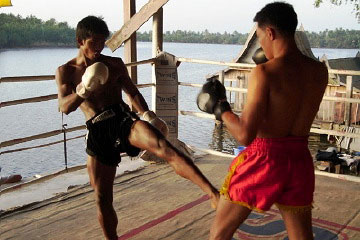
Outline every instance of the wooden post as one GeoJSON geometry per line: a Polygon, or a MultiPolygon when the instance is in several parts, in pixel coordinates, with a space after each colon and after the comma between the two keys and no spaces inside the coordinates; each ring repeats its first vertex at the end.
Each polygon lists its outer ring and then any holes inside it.
{"type": "MultiPolygon", "coordinates": [[[[235,95],[235,97],[234,110],[238,111],[242,111],[243,110],[242,107],[244,105],[245,97],[245,93],[236,92],[235,95]]],[[[243,71],[241,71],[239,77],[238,75],[236,84],[238,88],[243,88],[245,87],[245,83],[246,75],[243,71]]]]}
{"type": "MultiPolygon", "coordinates": [[[[346,102],[345,105],[345,114],[344,112],[345,118],[345,124],[346,126],[350,126],[351,124],[351,111],[352,103],[350,103],[346,102]]],[[[352,98],[353,86],[352,76],[347,76],[346,79],[346,98],[352,98]]]]}
{"type": "Polygon", "coordinates": [[[170,141],[174,140],[178,138],[178,85],[177,64],[177,60],[175,56],[165,52],[161,52],[161,54],[158,54],[155,64],[155,69],[156,95],[152,95],[154,103],[153,108],[159,118],[165,120],[169,128],[169,134],[168,138],[170,141]]]}
{"type": "MultiPolygon", "coordinates": [[[[224,70],[221,70],[219,73],[219,80],[224,86],[224,77],[225,73],[224,75],[224,70]]],[[[215,123],[217,128],[222,128],[223,126],[223,122],[221,121],[216,120],[215,123]]],[[[225,94],[226,96],[226,91],[225,94]]]]}
{"type": "MultiPolygon", "coordinates": [[[[129,39],[124,42],[124,61],[125,63],[136,62],[137,60],[136,36],[136,30],[131,36],[129,39]]],[[[124,22],[127,22],[136,12],[136,4],[135,0],[123,0],[123,6],[124,22]]],[[[137,85],[137,66],[130,66],[129,68],[128,66],[128,71],[133,83],[137,85]]]]}
{"type": "Polygon", "coordinates": [[[158,51],[162,51],[163,49],[163,8],[160,8],[153,16],[153,22],[152,41],[152,57],[156,57],[158,53],[158,51]]]}
{"type": "MultiPolygon", "coordinates": [[[[229,91],[229,102],[231,105],[232,101],[232,93],[233,92],[229,91]]],[[[232,87],[232,79],[230,82],[230,87],[232,87]]]]}
{"type": "MultiPolygon", "coordinates": [[[[153,15],[152,36],[152,58],[156,58],[159,53],[163,50],[163,8],[161,8],[153,15]]],[[[157,91],[156,78],[155,63],[152,67],[152,81],[155,85],[152,89],[152,107],[155,112],[156,112],[156,101],[157,91]]]]}
{"type": "Polygon", "coordinates": [[[224,86],[224,70],[221,70],[219,74],[219,80],[224,86]]]}

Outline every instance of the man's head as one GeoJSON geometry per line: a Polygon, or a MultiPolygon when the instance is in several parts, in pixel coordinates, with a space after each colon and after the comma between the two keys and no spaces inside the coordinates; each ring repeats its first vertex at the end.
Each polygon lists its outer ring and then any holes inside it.
{"type": "Polygon", "coordinates": [[[84,18],[78,23],[76,31],[77,47],[80,48],[84,55],[88,58],[94,60],[99,57],[105,45],[105,42],[109,35],[109,31],[107,26],[105,22],[100,18],[93,16],[89,16],[84,18]]]}
{"type": "Polygon", "coordinates": [[[292,6],[289,4],[282,2],[275,2],[268,4],[257,13],[254,19],[255,22],[257,22],[257,28],[256,33],[260,44],[262,48],[267,59],[273,59],[275,52],[274,46],[280,46],[277,44],[279,41],[293,42],[297,24],[297,16],[292,6]]]}
{"type": "Polygon", "coordinates": [[[254,22],[257,22],[259,28],[271,27],[278,31],[281,34],[285,36],[294,36],[296,29],[297,23],[298,23],[297,19],[297,15],[291,5],[287,3],[283,2],[275,2],[268,4],[259,11],[254,18],[254,22]]]}
{"type": "Polygon", "coordinates": [[[80,46],[79,42],[95,36],[96,35],[103,35],[106,40],[109,36],[109,31],[107,25],[101,18],[93,16],[88,16],[84,18],[77,24],[76,33],[77,44],[78,48],[80,46]]]}

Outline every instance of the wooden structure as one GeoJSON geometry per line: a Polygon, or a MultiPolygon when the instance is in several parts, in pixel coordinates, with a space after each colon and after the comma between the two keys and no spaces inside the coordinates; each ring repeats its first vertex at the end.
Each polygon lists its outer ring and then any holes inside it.
{"type": "MultiPolygon", "coordinates": [[[[360,124],[360,77],[356,72],[360,71],[360,51],[354,58],[332,59],[328,60],[325,55],[319,60],[324,62],[328,68],[329,74],[329,82],[324,95],[323,101],[314,122],[314,127],[320,125],[321,131],[317,132],[321,134],[332,134],[326,130],[350,133],[360,133],[360,128],[356,126],[360,124]],[[349,101],[336,101],[341,99],[349,99],[349,101]]],[[[242,112],[246,99],[246,91],[239,91],[235,92],[235,99],[232,100],[231,88],[235,85],[237,89],[246,89],[248,84],[249,75],[250,75],[249,69],[240,69],[229,65],[229,67],[219,72],[207,76],[207,78],[216,78],[226,85],[230,85],[228,95],[230,102],[235,102],[232,104],[234,111],[242,112]]],[[[256,34],[256,25],[250,32],[247,40],[234,63],[249,64],[255,65],[252,59],[253,54],[260,46],[256,34]]],[[[302,25],[295,33],[295,41],[300,51],[305,55],[311,58],[318,60],[313,53],[302,25]]],[[[360,151],[360,140],[357,141],[352,138],[343,136],[337,136],[336,141],[339,146],[346,149],[360,151]]]]}
{"type": "MultiPolygon", "coordinates": [[[[194,112],[178,109],[177,85],[201,88],[202,84],[185,83],[177,81],[177,68],[178,62],[185,62],[201,64],[211,64],[225,66],[228,68],[218,74],[213,74],[223,82],[230,81],[230,86],[225,86],[228,92],[236,93],[235,110],[242,110],[241,97],[245,98],[248,74],[255,65],[252,61],[251,57],[255,51],[259,46],[256,38],[255,29],[250,32],[249,37],[245,45],[238,58],[233,62],[221,62],[177,57],[162,52],[162,15],[163,17],[162,6],[169,0],[150,0],[137,14],[135,10],[135,0],[124,0],[124,15],[125,21],[124,25],[112,38],[107,41],[107,45],[114,51],[124,42],[125,61],[133,80],[136,84],[136,66],[142,64],[152,64],[153,68],[153,74],[152,83],[137,85],[138,88],[147,87],[152,87],[152,93],[153,109],[161,118],[165,119],[170,127],[170,138],[176,139],[178,134],[178,114],[189,115],[197,117],[214,119],[214,116],[200,112],[194,112]],[[153,15],[153,58],[136,62],[136,30],[151,17],[153,15]],[[233,80],[236,84],[236,87],[232,87],[233,80]]],[[[65,133],[65,129],[58,129],[31,136],[0,142],[1,154],[26,150],[36,148],[44,147],[60,143],[65,141],[52,142],[45,145],[40,145],[31,147],[5,150],[1,149],[13,146],[21,143],[49,137],[65,133]]],[[[310,130],[314,133],[333,135],[343,138],[360,138],[360,133],[345,131],[341,129],[331,128],[320,129],[315,127],[310,130]]],[[[0,102],[0,108],[21,104],[52,100],[57,98],[57,94],[50,94],[52,95],[33,97],[31,98],[0,102]]],[[[54,75],[45,75],[43,76],[32,76],[10,77],[0,78],[0,83],[7,82],[41,81],[54,80],[54,75]]],[[[347,106],[360,103],[360,99],[356,99],[352,98],[352,90],[348,90],[346,97],[326,96],[322,100],[343,103],[347,106]]],[[[297,31],[296,36],[298,47],[307,55],[314,58],[309,44],[303,31],[297,31]]],[[[351,83],[353,77],[360,77],[360,71],[339,69],[329,69],[329,74],[346,75],[347,82],[351,83]]],[[[66,130],[68,132],[83,130],[86,126],[77,126],[66,130]]],[[[351,116],[351,108],[347,107],[348,110],[344,116],[351,116]]],[[[68,139],[66,141],[85,136],[82,135],[68,139]]],[[[346,89],[352,89],[352,84],[348,84],[346,89]]]]}
{"type": "MultiPolygon", "coordinates": [[[[169,139],[177,139],[178,133],[178,104],[177,100],[178,82],[176,68],[176,58],[166,53],[162,53],[163,45],[163,11],[162,6],[168,2],[168,0],[151,0],[146,4],[136,14],[135,4],[135,0],[123,0],[124,10],[124,24],[119,31],[113,34],[111,38],[105,44],[113,51],[117,50],[124,42],[124,49],[125,63],[137,62],[136,37],[136,31],[151,17],[153,17],[152,54],[153,60],[157,59],[152,66],[152,82],[154,85],[152,88],[152,103],[153,109],[159,117],[165,120],[170,127],[169,139]],[[157,89],[155,85],[161,85],[157,89]],[[164,101],[168,101],[166,104],[164,101]]],[[[137,84],[137,70],[136,65],[127,67],[133,83],[137,84]]]]}
{"type": "MultiPolygon", "coordinates": [[[[324,121],[332,122],[338,124],[354,124],[358,125],[360,121],[360,107],[358,103],[351,105],[351,114],[349,116],[348,122],[346,122],[345,109],[350,107],[343,103],[325,102],[320,106],[320,110],[317,119],[324,121]]],[[[360,76],[352,76],[352,82],[346,82],[349,81],[346,77],[347,76],[331,73],[329,75],[329,80],[325,95],[328,96],[341,97],[352,96],[353,98],[360,99],[360,76]]],[[[328,59],[326,55],[322,56],[320,59],[320,61],[325,63],[328,69],[336,69],[351,70],[360,71],[360,51],[356,56],[352,58],[348,58],[328,59]]]]}
{"type": "MultiPolygon", "coordinates": [[[[324,96],[360,99],[360,76],[357,75],[353,76],[346,76],[334,73],[331,73],[331,69],[353,70],[358,71],[360,70],[360,52],[358,52],[355,57],[349,58],[327,59],[326,55],[322,56],[320,60],[326,64],[330,72],[329,77],[329,82],[324,96]]],[[[346,102],[322,102],[317,116],[317,120],[321,120],[321,128],[346,132],[353,133],[360,133],[360,107],[359,102],[354,103],[346,102]]],[[[356,138],[340,137],[335,137],[333,141],[336,141],[337,145],[344,149],[360,151],[360,140],[356,138]]]]}
{"type": "MultiPolygon", "coordinates": [[[[119,236],[118,240],[151,240],[167,239],[196,240],[209,238],[209,230],[215,216],[215,212],[211,207],[207,196],[194,184],[187,180],[176,175],[168,164],[150,164],[145,167],[116,176],[113,188],[114,195],[113,199],[114,209],[118,212],[119,223],[117,229],[119,236]]],[[[56,240],[73,239],[104,239],[102,231],[97,219],[93,192],[86,176],[86,168],[79,171],[67,174],[62,174],[47,180],[39,181],[33,184],[16,186],[12,190],[2,193],[0,204],[0,219],[1,239],[27,240],[32,239],[56,240]],[[82,182],[76,182],[69,188],[65,187],[63,191],[44,200],[29,201],[27,192],[44,194],[40,190],[47,191],[51,185],[60,185],[76,174],[84,176],[88,181],[82,182]],[[25,198],[28,204],[17,205],[11,204],[25,198]],[[10,203],[13,208],[6,207],[10,203]]],[[[316,171],[316,184],[314,198],[314,207],[312,215],[315,240],[344,239],[360,239],[359,201],[360,197],[359,181],[346,181],[346,176],[356,180],[360,177],[333,174],[316,171]],[[321,175],[332,176],[337,178],[326,177],[321,175]]],[[[237,231],[232,240],[245,239],[249,240],[262,239],[272,240],[288,239],[280,213],[275,206],[270,211],[261,214],[254,212],[249,218],[237,231]]],[[[220,188],[229,165],[233,159],[233,155],[223,156],[208,154],[196,156],[195,163],[216,187],[220,188]]]]}
{"type": "MultiPolygon", "coordinates": [[[[236,68],[229,67],[217,73],[207,76],[207,78],[215,77],[216,78],[223,82],[229,82],[231,87],[234,85],[239,88],[247,88],[249,75],[251,73],[248,71],[240,70],[236,68]]],[[[234,61],[236,63],[255,64],[252,57],[255,52],[260,46],[256,34],[256,24],[249,33],[248,37],[243,47],[238,56],[234,61]]],[[[295,40],[298,47],[303,54],[314,59],[316,59],[311,49],[310,44],[308,40],[302,26],[295,32],[295,40]]],[[[246,93],[236,93],[235,95],[234,108],[236,111],[240,111],[243,109],[246,98],[246,93]]]]}

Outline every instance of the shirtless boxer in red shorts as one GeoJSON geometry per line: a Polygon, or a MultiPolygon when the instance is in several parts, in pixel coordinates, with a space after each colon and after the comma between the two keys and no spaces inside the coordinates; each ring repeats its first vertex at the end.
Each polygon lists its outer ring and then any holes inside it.
{"type": "Polygon", "coordinates": [[[290,239],[313,239],[311,216],[311,207],[313,199],[314,185],[314,171],[311,156],[308,149],[308,137],[311,126],[318,110],[327,84],[328,76],[326,67],[321,63],[302,55],[295,43],[294,36],[297,24],[297,16],[292,6],[282,2],[275,2],[267,5],[255,16],[254,20],[257,24],[257,36],[260,44],[268,61],[259,64],[252,70],[249,81],[247,102],[241,117],[234,114],[226,100],[225,89],[218,80],[209,80],[204,86],[198,97],[198,105],[201,110],[215,114],[217,119],[223,121],[230,132],[240,143],[248,147],[234,159],[221,191],[221,196],[211,230],[210,239],[231,239],[234,233],[239,226],[248,216],[252,210],[263,211],[269,210],[272,204],[276,203],[280,210],[290,239]]]}

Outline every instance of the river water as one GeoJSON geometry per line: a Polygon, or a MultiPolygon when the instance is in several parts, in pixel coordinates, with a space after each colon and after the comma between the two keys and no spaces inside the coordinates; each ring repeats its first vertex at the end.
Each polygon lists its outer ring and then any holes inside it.
{"type": "MultiPolygon", "coordinates": [[[[60,129],[62,125],[62,121],[67,124],[68,128],[84,124],[84,117],[79,110],[63,117],[58,111],[56,99],[44,102],[24,104],[0,108],[0,142],[60,129]]],[[[26,49],[6,50],[0,52],[0,77],[39,75],[53,75],[57,67],[75,56],[78,50],[74,48],[48,48],[46,49],[26,49]]],[[[64,168],[64,144],[56,144],[51,146],[0,155],[0,165],[2,169],[1,175],[19,173],[26,177],[53,172],[64,168]]],[[[196,118],[189,116],[179,116],[179,139],[188,144],[203,148],[209,148],[229,153],[238,145],[234,139],[230,137],[227,132],[216,129],[212,120],[196,118]]],[[[231,61],[236,58],[243,46],[240,45],[197,44],[175,43],[164,43],[164,50],[179,57],[193,58],[220,61],[231,61]]],[[[39,96],[53,94],[57,92],[55,81],[49,81],[22,83],[1,83],[0,88],[0,102],[39,96]]],[[[211,74],[225,68],[221,66],[183,63],[178,68],[179,82],[203,83],[207,74],[211,74]]],[[[68,166],[85,164],[84,139],[80,138],[67,143],[68,166]]],[[[179,86],[179,110],[198,111],[195,101],[199,89],[179,86]]],[[[333,58],[354,57],[359,49],[313,49],[315,57],[321,57],[325,54],[329,59],[333,58]]],[[[47,139],[33,141],[0,149],[1,152],[8,150],[29,147],[61,140],[64,138],[61,134],[47,139]]],[[[143,60],[151,58],[151,42],[139,42],[137,46],[138,52],[138,60],[143,60]]],[[[151,79],[151,65],[140,65],[138,69],[138,83],[149,83],[151,79]]],[[[327,144],[321,144],[317,136],[311,138],[310,146],[313,151],[324,148],[327,144]]],[[[150,88],[139,89],[151,107],[151,92],[150,88]]],[[[104,49],[103,54],[120,57],[124,56],[121,48],[113,53],[108,49],[104,49]]],[[[75,137],[85,133],[85,130],[67,134],[67,138],[75,137]]]]}

